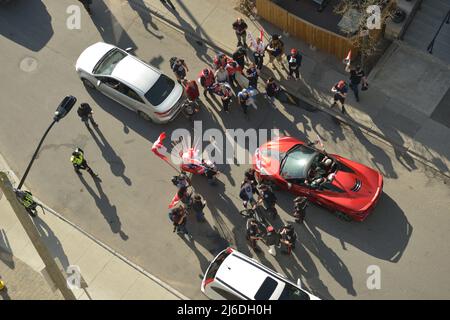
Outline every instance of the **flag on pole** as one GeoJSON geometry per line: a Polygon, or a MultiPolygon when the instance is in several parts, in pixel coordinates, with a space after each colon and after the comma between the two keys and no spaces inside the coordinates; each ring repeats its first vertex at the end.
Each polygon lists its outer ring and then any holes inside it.
{"type": "Polygon", "coordinates": [[[350,65],[351,59],[351,51],[350,49],[347,55],[347,56],[343,61],[344,64],[350,65]]]}
{"type": "Polygon", "coordinates": [[[167,161],[167,157],[165,155],[161,154],[159,150],[163,147],[163,141],[166,137],[166,135],[164,131],[163,133],[161,133],[157,140],[154,143],[151,150],[152,150],[153,153],[162,159],[167,161]]]}
{"type": "Polygon", "coordinates": [[[180,198],[178,196],[178,191],[173,198],[171,202],[168,207],[170,209],[174,207],[180,200],[180,198]]]}

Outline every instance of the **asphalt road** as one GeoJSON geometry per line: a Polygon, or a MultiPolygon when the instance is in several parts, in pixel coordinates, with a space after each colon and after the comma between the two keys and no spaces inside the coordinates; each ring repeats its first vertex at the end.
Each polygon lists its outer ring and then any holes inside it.
{"type": "MultiPolygon", "coordinates": [[[[304,286],[320,297],[330,299],[449,298],[450,272],[448,218],[450,199],[449,181],[386,144],[367,135],[357,129],[340,125],[326,114],[310,112],[304,108],[278,104],[276,108],[271,108],[262,100],[258,100],[258,110],[251,110],[247,120],[235,105],[229,115],[221,113],[216,103],[205,101],[207,107],[200,116],[204,128],[279,129],[284,134],[313,139],[320,134],[328,152],[340,154],[378,169],[385,177],[384,194],[372,215],[364,223],[345,223],[320,207],[310,207],[306,226],[296,226],[300,241],[292,257],[278,255],[275,259],[266,252],[256,255],[247,246],[244,237],[244,221],[238,214],[241,205],[237,195],[244,171],[249,165],[221,165],[220,184],[212,189],[202,178],[194,178],[194,187],[208,202],[206,213],[207,223],[199,225],[193,220],[188,226],[194,237],[194,243],[188,243],[172,233],[172,227],[167,218],[167,206],[176,190],[169,180],[175,171],[149,151],[152,143],[163,130],[169,135],[177,128],[193,129],[186,119],[180,118],[168,125],[155,125],[142,120],[135,114],[96,92],[84,89],[75,72],[74,64],[79,54],[92,43],[103,41],[126,47],[137,47],[136,55],[170,75],[168,59],[173,56],[185,57],[193,78],[215,53],[206,47],[162,24],[137,7],[133,8],[125,1],[96,1],[92,20],[82,11],[82,30],[68,30],[66,26],[66,10],[71,0],[20,2],[0,12],[0,63],[3,74],[0,99],[0,150],[15,172],[23,173],[37,143],[50,122],[55,108],[65,95],[70,94],[93,105],[100,132],[92,135],[79,120],[74,112],[54,127],[43,147],[26,183],[33,193],[67,218],[191,298],[204,299],[199,289],[201,275],[216,252],[230,243],[244,253],[254,257],[294,280],[300,278],[304,286]],[[96,184],[86,173],[81,179],[74,173],[69,160],[71,150],[76,146],[83,148],[90,164],[104,181],[96,184]],[[369,290],[366,285],[369,265],[379,266],[381,271],[381,290],[369,290]]],[[[291,221],[291,195],[278,193],[282,221],[291,221]]]]}

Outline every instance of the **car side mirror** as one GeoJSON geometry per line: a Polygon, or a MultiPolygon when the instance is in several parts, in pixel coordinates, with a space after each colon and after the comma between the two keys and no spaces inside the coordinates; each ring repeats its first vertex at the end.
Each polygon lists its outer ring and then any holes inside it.
{"type": "Polygon", "coordinates": [[[129,47],[124,50],[128,53],[133,53],[135,49],[136,48],[130,47],[129,47]]]}

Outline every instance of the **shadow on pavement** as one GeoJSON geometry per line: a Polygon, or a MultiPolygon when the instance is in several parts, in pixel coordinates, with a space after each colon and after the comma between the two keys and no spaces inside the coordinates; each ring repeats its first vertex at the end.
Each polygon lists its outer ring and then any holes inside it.
{"type": "Polygon", "coordinates": [[[137,48],[134,42],[115,17],[111,12],[104,2],[104,0],[93,1],[92,8],[94,14],[90,16],[94,24],[98,30],[104,42],[115,45],[123,49],[130,47],[137,48]]]}
{"type": "Polygon", "coordinates": [[[143,0],[128,0],[129,5],[139,16],[146,31],[147,31],[158,39],[163,39],[164,37],[158,33],[159,30],[157,25],[153,22],[151,12],[149,8],[148,8],[143,0]],[[158,32],[155,33],[154,31],[150,30],[149,26],[150,24],[151,28],[158,32]]]}
{"type": "Polygon", "coordinates": [[[0,35],[1,35],[32,51],[37,52],[44,48],[53,35],[54,33],[51,22],[53,21],[49,14],[45,5],[41,0],[35,0],[33,1],[13,1],[7,5],[2,5],[0,12],[0,35]]]}
{"type": "Polygon", "coordinates": [[[120,219],[117,213],[117,209],[115,205],[111,204],[110,200],[104,192],[102,188],[101,184],[98,179],[93,179],[95,183],[98,193],[98,195],[92,187],[85,180],[83,175],[78,175],[80,180],[86,189],[93,198],[100,212],[108,223],[113,233],[119,233],[121,239],[125,241],[129,238],[121,228],[121,224],[120,219]]]}
{"type": "Polygon", "coordinates": [[[125,165],[121,158],[117,154],[111,146],[101,131],[99,127],[96,127],[94,132],[90,127],[88,127],[93,139],[98,146],[101,150],[103,156],[110,166],[112,172],[115,176],[122,177],[126,184],[130,186],[132,182],[125,174],[125,165]],[[98,134],[98,137],[96,136],[95,131],[98,134]]]}
{"type": "Polygon", "coordinates": [[[0,233],[1,236],[0,241],[0,260],[11,269],[15,268],[14,258],[13,260],[12,251],[10,246],[5,232],[3,231],[5,230],[1,230],[0,233]]]}
{"type": "Polygon", "coordinates": [[[42,239],[48,247],[50,252],[59,260],[64,270],[66,270],[70,263],[62,245],[58,238],[47,224],[38,216],[33,219],[35,225],[42,239]]]}

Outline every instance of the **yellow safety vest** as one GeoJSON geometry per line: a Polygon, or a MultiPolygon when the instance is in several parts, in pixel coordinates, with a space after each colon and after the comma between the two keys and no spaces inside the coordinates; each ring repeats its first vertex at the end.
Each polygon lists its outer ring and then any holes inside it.
{"type": "Polygon", "coordinates": [[[32,195],[28,193],[25,193],[25,195],[22,200],[22,204],[26,207],[24,208],[28,208],[33,205],[34,201],[32,195]]]}
{"type": "Polygon", "coordinates": [[[70,159],[73,164],[77,165],[81,165],[83,161],[83,155],[81,154],[78,156],[76,156],[72,155],[70,159]]]}

